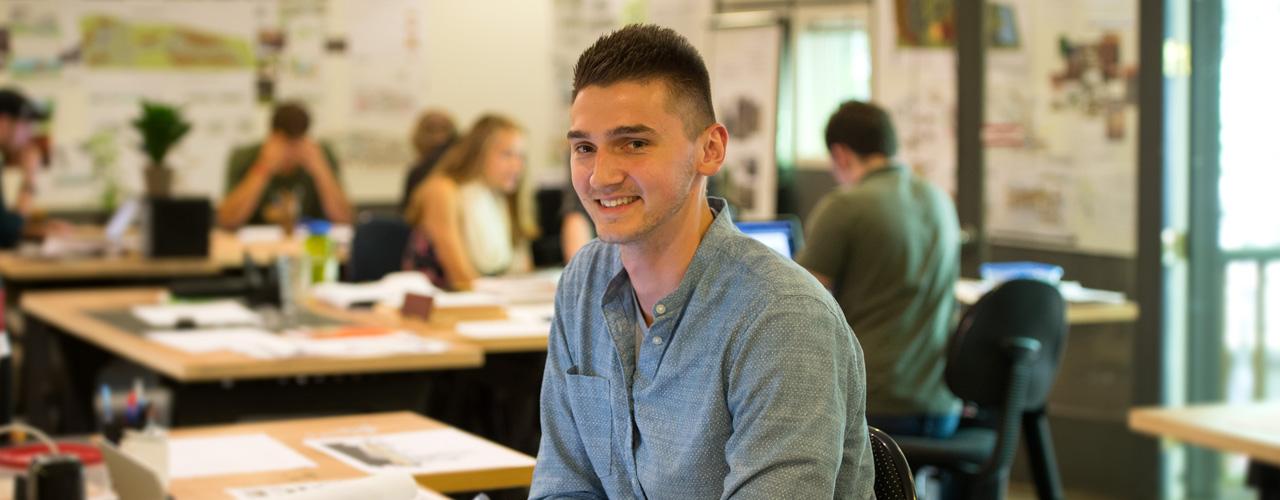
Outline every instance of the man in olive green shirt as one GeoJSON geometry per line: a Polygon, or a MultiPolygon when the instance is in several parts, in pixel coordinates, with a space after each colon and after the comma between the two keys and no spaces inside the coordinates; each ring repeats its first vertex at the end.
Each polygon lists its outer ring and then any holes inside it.
{"type": "Polygon", "coordinates": [[[807,246],[797,260],[832,291],[864,349],[867,369],[867,422],[893,434],[947,437],[953,433],[958,422],[959,402],[948,390],[943,379],[945,352],[954,307],[953,288],[958,275],[959,231],[954,204],[946,194],[893,161],[897,148],[896,135],[887,113],[874,105],[853,101],[844,103],[831,117],[826,128],[826,141],[833,160],[833,174],[841,187],[821,200],[808,221],[807,246]]]}
{"type": "Polygon", "coordinates": [[[231,230],[245,224],[294,224],[302,218],[324,219],[337,223],[351,223],[352,208],[341,186],[337,161],[331,151],[306,135],[311,119],[301,104],[287,103],[276,107],[272,117],[272,131],[264,142],[236,150],[229,159],[226,186],[227,192],[218,209],[218,225],[231,230]]]}

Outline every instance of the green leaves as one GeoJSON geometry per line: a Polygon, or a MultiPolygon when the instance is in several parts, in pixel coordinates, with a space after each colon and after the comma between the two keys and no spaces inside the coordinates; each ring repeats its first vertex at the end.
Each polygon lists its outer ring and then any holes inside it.
{"type": "Polygon", "coordinates": [[[183,118],[179,109],[173,106],[153,101],[143,100],[141,104],[143,113],[131,123],[139,132],[143,140],[141,147],[153,164],[158,166],[163,165],[164,159],[170,150],[191,128],[191,124],[183,118]]]}

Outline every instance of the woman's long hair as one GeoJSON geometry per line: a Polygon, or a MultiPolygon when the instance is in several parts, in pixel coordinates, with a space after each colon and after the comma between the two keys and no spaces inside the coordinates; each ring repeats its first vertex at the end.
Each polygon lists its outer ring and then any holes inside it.
{"type": "MultiPolygon", "coordinates": [[[[476,179],[484,175],[486,153],[498,131],[512,131],[523,134],[522,128],[513,120],[497,114],[487,114],[480,117],[466,134],[446,151],[430,175],[447,177],[459,185],[476,179]]],[[[532,240],[538,237],[540,231],[537,224],[533,197],[528,184],[528,167],[526,163],[516,190],[506,195],[511,221],[513,243],[532,240]]],[[[418,187],[405,215],[410,224],[416,226],[421,222],[425,182],[418,187]]]]}

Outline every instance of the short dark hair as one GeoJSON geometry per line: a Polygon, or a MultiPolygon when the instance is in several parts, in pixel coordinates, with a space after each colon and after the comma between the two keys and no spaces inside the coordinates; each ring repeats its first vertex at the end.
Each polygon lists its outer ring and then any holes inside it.
{"type": "Polygon", "coordinates": [[[692,138],[715,122],[708,71],[700,54],[683,36],[668,28],[643,24],[632,24],[601,37],[582,53],[574,67],[572,100],[576,100],[578,93],[588,86],[605,86],[624,81],[664,81],[669,91],[668,108],[683,117],[685,133],[692,138]]]}
{"type": "Polygon", "coordinates": [[[859,101],[847,101],[841,105],[828,121],[825,131],[825,137],[828,150],[836,144],[842,144],[848,147],[856,154],[863,157],[875,154],[891,157],[896,154],[898,146],[895,130],[890,117],[885,110],[873,104],[859,101]]]}
{"type": "Polygon", "coordinates": [[[16,89],[10,88],[0,89],[0,116],[6,116],[18,120],[31,120],[38,121],[46,119],[48,114],[21,92],[16,89]]]}
{"type": "Polygon", "coordinates": [[[310,125],[310,117],[307,111],[300,103],[288,102],[276,106],[271,119],[271,128],[273,132],[280,132],[290,139],[298,139],[306,134],[310,125]]]}

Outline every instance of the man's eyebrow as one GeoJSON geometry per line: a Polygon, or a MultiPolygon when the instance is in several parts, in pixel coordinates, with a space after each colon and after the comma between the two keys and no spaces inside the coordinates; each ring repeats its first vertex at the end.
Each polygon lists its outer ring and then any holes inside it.
{"type": "MultiPolygon", "coordinates": [[[[656,134],[656,130],[646,125],[640,124],[635,125],[627,125],[616,127],[605,133],[606,137],[614,137],[627,135],[650,134],[656,134]]],[[[589,139],[589,133],[579,130],[570,130],[567,134],[567,138],[571,140],[578,139],[589,139]]]]}
{"type": "Polygon", "coordinates": [[[656,133],[656,130],[646,125],[640,124],[635,125],[627,125],[616,127],[607,132],[607,136],[614,137],[624,135],[649,134],[656,133]]]}

